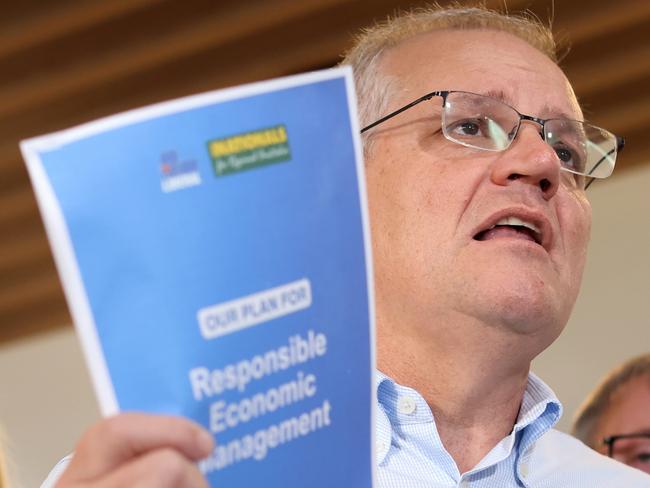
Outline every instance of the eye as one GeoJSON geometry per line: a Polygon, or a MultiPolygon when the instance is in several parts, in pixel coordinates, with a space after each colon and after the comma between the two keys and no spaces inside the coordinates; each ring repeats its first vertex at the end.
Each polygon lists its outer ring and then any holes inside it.
{"type": "Polygon", "coordinates": [[[562,162],[569,163],[572,161],[573,157],[571,151],[566,148],[556,148],[555,151],[559,158],[562,162]]]}
{"type": "Polygon", "coordinates": [[[641,463],[650,463],[650,452],[641,452],[643,453],[638,453],[636,456],[636,461],[640,462],[641,463]]]}
{"type": "Polygon", "coordinates": [[[469,121],[463,121],[456,129],[464,135],[476,135],[480,132],[480,128],[478,123],[469,121]]]}
{"type": "Polygon", "coordinates": [[[494,117],[479,113],[474,113],[467,117],[460,117],[454,120],[445,119],[444,133],[447,138],[462,145],[469,147],[494,151],[501,151],[507,149],[512,139],[511,134],[515,133],[517,129],[515,120],[514,127],[512,121],[507,120],[498,120],[494,117]]]}
{"type": "Polygon", "coordinates": [[[557,144],[553,148],[559,159],[563,167],[572,171],[581,172],[585,172],[585,158],[581,154],[581,153],[570,147],[565,144],[557,144]]]}
{"type": "Polygon", "coordinates": [[[483,118],[467,118],[465,119],[460,119],[449,125],[447,130],[453,135],[462,138],[485,137],[489,137],[486,127],[489,119],[483,118]]]}

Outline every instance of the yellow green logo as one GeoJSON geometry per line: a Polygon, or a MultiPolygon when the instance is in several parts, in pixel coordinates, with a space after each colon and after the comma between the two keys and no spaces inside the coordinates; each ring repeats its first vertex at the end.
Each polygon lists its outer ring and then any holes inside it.
{"type": "Polygon", "coordinates": [[[276,126],[239,134],[219,139],[208,141],[208,149],[216,176],[221,176],[279,162],[288,161],[291,156],[288,141],[287,129],[283,124],[276,126]]]}

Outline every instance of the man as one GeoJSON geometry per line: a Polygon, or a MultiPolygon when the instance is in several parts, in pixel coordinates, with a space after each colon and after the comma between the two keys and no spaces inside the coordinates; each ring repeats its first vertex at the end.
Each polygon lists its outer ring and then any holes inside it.
{"type": "MultiPolygon", "coordinates": [[[[572,438],[551,429],[561,415],[561,406],[550,389],[529,373],[530,361],[557,337],[567,321],[578,292],[590,230],[591,210],[585,191],[585,176],[607,176],[612,169],[618,142],[614,135],[572,120],[584,120],[571,86],[554,61],[552,36],[542,25],[477,8],[435,9],[394,19],[367,32],[346,58],[356,69],[362,126],[367,124],[365,154],[375,271],[378,377],[378,487],[398,488],[444,486],[503,487],[649,487],[650,478],[594,452],[572,438]]],[[[210,440],[198,428],[183,420],[130,414],[101,422],[83,437],[58,487],[102,486],[203,486],[193,462],[210,452],[210,440]]]]}
{"type": "Polygon", "coordinates": [[[590,447],[617,460],[650,474],[650,354],[646,354],[630,360],[610,372],[589,396],[579,410],[574,421],[573,434],[590,447]]]}

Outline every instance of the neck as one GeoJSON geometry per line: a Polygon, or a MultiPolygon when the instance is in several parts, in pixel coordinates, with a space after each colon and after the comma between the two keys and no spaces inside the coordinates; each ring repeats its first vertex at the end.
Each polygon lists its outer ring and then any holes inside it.
{"type": "Polygon", "coordinates": [[[378,338],[377,359],[379,369],[399,383],[413,388],[422,394],[432,410],[440,437],[446,449],[454,459],[461,473],[471,469],[502,439],[510,433],[516,421],[527,382],[531,356],[527,354],[520,337],[512,336],[500,329],[480,323],[472,318],[456,316],[440,319],[421,328],[390,327],[377,316],[377,334],[378,338]]]}

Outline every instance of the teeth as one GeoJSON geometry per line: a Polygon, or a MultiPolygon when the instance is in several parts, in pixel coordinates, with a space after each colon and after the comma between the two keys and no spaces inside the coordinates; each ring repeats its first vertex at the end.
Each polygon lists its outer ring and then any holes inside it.
{"type": "Polygon", "coordinates": [[[507,217],[500,220],[491,228],[501,225],[518,226],[526,227],[534,232],[539,235],[541,233],[539,228],[538,228],[533,224],[529,222],[524,221],[516,217],[507,217]]]}

